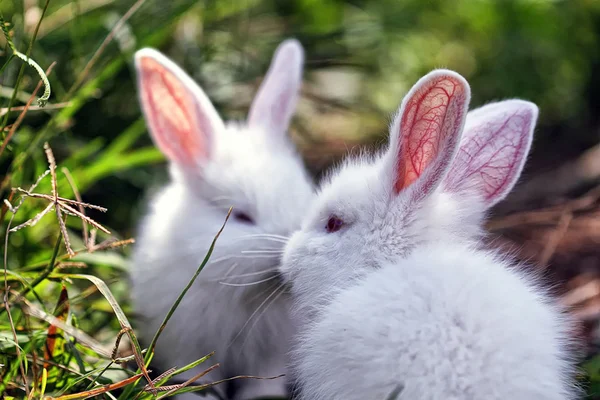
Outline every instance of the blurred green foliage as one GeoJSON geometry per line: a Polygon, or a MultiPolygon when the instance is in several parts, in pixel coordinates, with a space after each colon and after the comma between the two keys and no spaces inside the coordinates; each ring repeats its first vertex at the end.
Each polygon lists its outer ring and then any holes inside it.
{"type": "MultiPolygon", "coordinates": [[[[600,126],[600,0],[250,0],[50,0],[30,55],[45,69],[57,62],[49,78],[54,92],[46,109],[30,110],[0,158],[1,196],[8,199],[11,187],[28,187],[48,167],[42,145],[48,140],[60,166],[69,168],[85,201],[108,208],[106,215],[93,211],[88,214],[109,228],[118,239],[135,235],[135,223],[143,209],[144,192],[166,177],[164,158],[153,146],[140,115],[135,89],[134,52],[144,46],[157,47],[182,66],[203,87],[225,118],[244,118],[251,97],[243,95],[258,84],[278,43],[285,37],[297,37],[307,50],[305,99],[313,106],[300,109],[294,124],[296,131],[340,138],[357,136],[365,141],[383,137],[389,117],[413,83],[432,68],[445,67],[458,71],[469,80],[473,93],[472,107],[497,99],[519,97],[536,102],[542,108],[533,157],[541,164],[557,163],[598,142],[600,126]],[[92,58],[121,17],[136,3],[142,5],[101,50],[97,58],[92,58]],[[550,148],[559,148],[561,160],[547,157],[550,148]],[[340,118],[351,122],[338,124],[340,118]]],[[[56,218],[48,215],[35,226],[11,234],[7,254],[8,268],[20,273],[25,279],[33,279],[49,261],[59,233],[56,218]]],[[[42,15],[44,0],[0,1],[0,11],[10,26],[16,48],[25,53],[42,15]]],[[[73,303],[70,310],[78,315],[79,327],[109,343],[120,328],[104,298],[96,293],[73,303]]],[[[127,251],[111,251],[77,256],[90,266],[86,272],[105,280],[128,313],[127,283],[124,277],[127,251]]],[[[23,62],[13,58],[0,75],[0,103],[7,108],[23,62]]],[[[33,68],[26,67],[14,107],[24,105],[39,79],[33,68]]],[[[55,306],[61,286],[59,282],[47,280],[37,290],[48,310],[55,306]]],[[[47,204],[28,198],[12,225],[22,223],[42,210],[47,204]]],[[[74,248],[82,248],[80,221],[70,217],[68,223],[74,248]]],[[[59,191],[63,197],[74,198],[65,176],[59,173],[59,191]]],[[[85,292],[88,287],[79,282],[69,290],[72,298],[85,292]]],[[[36,191],[50,193],[50,180],[44,180],[36,191]]],[[[3,58],[6,62],[12,51],[4,44],[3,58]]],[[[19,113],[11,111],[8,122],[13,124],[19,113]]],[[[11,215],[7,213],[3,221],[3,232],[11,215]]]]}

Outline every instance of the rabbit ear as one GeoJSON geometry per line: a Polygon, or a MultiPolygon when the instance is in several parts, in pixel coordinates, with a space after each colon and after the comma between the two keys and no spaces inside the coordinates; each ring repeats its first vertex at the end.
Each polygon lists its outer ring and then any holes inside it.
{"type": "Polygon", "coordinates": [[[210,156],[211,141],[216,132],[224,128],[224,124],[208,98],[196,83],[183,70],[161,53],[148,47],[135,53],[135,64],[138,78],[137,82],[140,102],[147,125],[154,142],[171,161],[183,167],[192,167],[200,165],[210,156]]]}
{"type": "Polygon", "coordinates": [[[468,113],[461,145],[454,162],[444,182],[445,190],[456,192],[467,190],[476,191],[484,200],[487,208],[491,207],[504,198],[510,192],[520,175],[530,149],[534,130],[538,115],[538,107],[533,103],[520,100],[507,100],[486,105],[468,113]]]}
{"type": "Polygon", "coordinates": [[[275,133],[282,134],[286,132],[289,126],[291,118],[295,110],[301,84],[304,59],[304,52],[300,43],[294,39],[288,39],[281,43],[277,49],[265,78],[250,108],[248,120],[250,126],[259,126],[275,133]]]}
{"type": "Polygon", "coordinates": [[[390,147],[389,152],[391,163],[393,192],[397,194],[410,187],[413,194],[421,198],[431,193],[442,180],[455,154],[461,135],[470,99],[470,87],[464,78],[457,73],[447,70],[434,70],[419,80],[405,97],[393,124],[390,134],[390,147]]]}

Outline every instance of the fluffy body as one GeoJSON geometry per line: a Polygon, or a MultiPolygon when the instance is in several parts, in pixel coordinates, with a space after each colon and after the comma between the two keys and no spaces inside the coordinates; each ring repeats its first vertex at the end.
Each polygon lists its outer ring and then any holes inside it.
{"type": "Polygon", "coordinates": [[[396,263],[385,264],[347,288],[338,292],[322,310],[320,317],[304,332],[294,355],[303,400],[350,400],[385,399],[400,385],[401,391],[398,400],[475,400],[480,399],[501,400],[508,399],[521,400],[542,399],[553,400],[576,399],[577,390],[568,383],[574,371],[566,345],[570,340],[564,315],[535,282],[496,255],[474,250],[459,244],[437,243],[416,248],[410,255],[396,263]]]}
{"type": "MultiPolygon", "coordinates": [[[[290,341],[296,327],[289,315],[289,295],[285,291],[277,271],[285,238],[300,225],[301,218],[313,195],[313,185],[294,146],[285,133],[294,108],[301,77],[302,49],[294,40],[281,45],[253,105],[247,122],[223,122],[199,87],[172,62],[153,50],[141,50],[136,56],[142,105],[153,139],[170,160],[170,182],[155,194],[140,225],[132,262],[132,299],[139,318],[138,326],[143,342],[148,345],[169,310],[205,257],[215,236],[223,224],[229,208],[234,207],[232,215],[217,242],[210,260],[182,301],[158,341],[154,363],[161,369],[183,366],[215,351],[210,363],[220,362],[221,366],[206,376],[201,383],[243,375],[271,377],[285,374],[290,341]],[[163,110],[163,104],[175,108],[163,110]],[[152,114],[161,109],[161,115],[152,114]]],[[[288,392],[285,378],[270,380],[237,380],[215,387],[223,398],[246,400],[267,396],[285,396],[288,392]]],[[[203,364],[177,378],[188,379],[207,367],[203,364]]],[[[182,399],[197,399],[197,394],[183,394],[182,399]]]]}

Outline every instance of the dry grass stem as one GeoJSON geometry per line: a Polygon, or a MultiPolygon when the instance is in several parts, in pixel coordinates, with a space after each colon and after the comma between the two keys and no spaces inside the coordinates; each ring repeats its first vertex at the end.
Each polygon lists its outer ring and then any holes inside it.
{"type": "MultiPolygon", "coordinates": [[[[14,232],[25,227],[33,226],[37,223],[54,208],[68,255],[72,258],[76,254],[72,248],[65,222],[66,215],[74,216],[82,220],[84,227],[84,232],[87,232],[85,225],[89,224],[107,234],[111,234],[110,231],[85,214],[84,208],[89,208],[104,212],[106,208],[83,202],[67,169],[63,169],[69,182],[78,200],[67,199],[59,196],[56,169],[56,162],[52,151],[48,143],[44,143],[44,148],[49,166],[49,171],[51,178],[52,191],[51,195],[38,193],[33,193],[33,188],[26,190],[19,188],[14,189],[26,197],[43,199],[49,202],[48,206],[44,210],[37,214],[32,218],[17,226],[10,229],[10,232],[14,232]],[[78,206],[79,210],[72,207],[72,205],[78,206]]],[[[17,210],[9,204],[6,205],[13,213],[17,210]]],[[[92,247],[87,242],[86,247],[92,247]]]]}

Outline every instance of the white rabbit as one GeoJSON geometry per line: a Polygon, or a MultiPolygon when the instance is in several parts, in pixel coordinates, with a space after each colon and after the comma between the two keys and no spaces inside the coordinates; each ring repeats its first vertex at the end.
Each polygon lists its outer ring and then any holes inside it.
{"type": "Polygon", "coordinates": [[[290,283],[296,311],[305,325],[293,353],[293,366],[302,400],[384,400],[399,388],[398,399],[415,400],[468,399],[555,400],[575,399],[578,392],[573,379],[575,364],[569,336],[570,320],[531,274],[498,254],[480,249],[481,224],[488,208],[503,198],[518,179],[530,147],[538,110],[534,104],[516,99],[488,105],[470,113],[465,123],[471,91],[466,81],[453,71],[435,70],[419,80],[404,99],[390,131],[390,144],[387,152],[375,160],[364,157],[348,161],[321,190],[299,232],[294,233],[286,246],[281,269],[284,279],[290,283]]]}
{"type": "MultiPolygon", "coordinates": [[[[224,123],[200,87],[174,63],[156,50],[142,48],[135,56],[140,102],[152,139],[170,161],[171,182],[157,194],[140,226],[133,258],[132,295],[135,309],[140,316],[139,329],[147,345],[175,300],[201,263],[230,206],[234,207],[232,216],[219,239],[211,259],[181,303],[158,342],[155,362],[160,368],[181,367],[211,352],[217,351],[211,361],[177,378],[188,379],[215,362],[220,362],[222,366],[205,377],[205,381],[213,381],[238,375],[277,376],[285,373],[286,357],[295,328],[289,317],[289,294],[285,293],[277,270],[286,236],[300,227],[301,219],[314,193],[313,184],[286,132],[297,103],[301,81],[304,53],[300,43],[290,38],[277,48],[268,72],[251,106],[247,123],[224,123]]],[[[236,399],[249,399],[266,396],[285,396],[288,392],[285,378],[272,380],[236,380],[218,387],[221,396],[236,399]]],[[[194,399],[199,398],[192,393],[180,397],[194,399]]]]}

